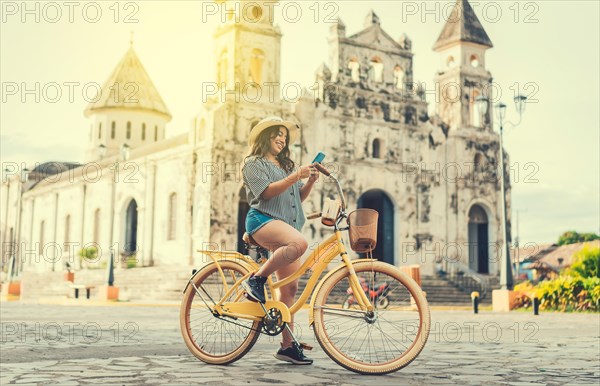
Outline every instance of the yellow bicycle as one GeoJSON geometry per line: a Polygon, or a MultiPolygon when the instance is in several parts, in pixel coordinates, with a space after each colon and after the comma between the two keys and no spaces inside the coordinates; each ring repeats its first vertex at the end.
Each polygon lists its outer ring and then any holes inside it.
{"type": "MultiPolygon", "coordinates": [[[[372,231],[372,224],[361,224],[360,216],[362,208],[348,214],[340,182],[322,166],[317,164],[318,169],[336,183],[340,201],[332,222],[333,233],[314,250],[295,274],[275,282],[269,277],[265,287],[267,302],[263,304],[247,300],[240,284],[258,269],[268,252],[246,235],[245,241],[257,250],[258,261],[237,252],[201,250],[211,261],[192,275],[185,289],[180,310],[180,327],[186,346],[198,359],[210,364],[229,364],[243,357],[253,346],[261,333],[272,336],[280,334],[285,328],[291,333],[289,326],[291,316],[303,307],[310,296],[309,311],[309,322],[320,345],[330,358],[345,368],[361,374],[384,374],[396,371],[410,364],[421,352],[429,336],[430,314],[427,302],[419,285],[395,266],[371,258],[350,260],[343,241],[342,231],[349,230],[351,245],[355,251],[372,250],[374,244],[361,237],[361,228],[372,231]],[[312,271],[310,279],[296,302],[289,308],[278,299],[277,289],[312,271]],[[389,303],[384,308],[378,307],[376,299],[363,288],[379,288],[384,282],[387,286],[386,297],[389,303]],[[320,278],[336,255],[343,263],[320,278]],[[350,291],[355,299],[352,307],[343,307],[350,291]],[[339,227],[343,219],[347,219],[348,227],[339,227]]],[[[320,217],[321,213],[306,217],[320,217]]],[[[302,346],[294,337],[294,344],[302,346]]]]}

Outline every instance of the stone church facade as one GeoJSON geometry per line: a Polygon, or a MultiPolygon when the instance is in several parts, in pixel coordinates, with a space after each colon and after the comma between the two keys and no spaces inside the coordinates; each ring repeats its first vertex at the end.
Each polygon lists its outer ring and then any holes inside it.
{"type": "MultiPolygon", "coordinates": [[[[499,139],[492,126],[490,105],[485,117],[476,112],[475,97],[487,93],[492,77],[486,66],[485,51],[493,45],[467,1],[457,0],[455,17],[448,21],[433,48],[440,55],[440,68],[435,77],[435,115],[428,114],[428,87],[413,80],[413,44],[405,34],[396,40],[385,32],[377,15],[372,11],[366,16],[363,30],[350,36],[341,20],[331,26],[329,59],[315,71],[315,87],[294,103],[281,99],[281,31],[272,21],[271,8],[257,5],[247,8],[252,20],[231,18],[214,32],[215,86],[188,133],[166,139],[165,128],[172,115],[131,47],[104,85],[103,97],[84,111],[92,123],[86,165],[49,163],[36,168],[22,187],[15,177],[2,184],[3,240],[16,240],[23,270],[63,270],[65,260],[73,260],[81,246],[98,245],[105,260],[111,245],[118,244],[118,252],[136,256],[138,266],[198,264],[197,248],[242,249],[241,242],[247,205],[240,171],[246,152],[249,129],[262,117],[275,115],[299,122],[302,136],[292,151],[295,162],[307,165],[320,150],[327,155],[325,164],[335,172],[345,188],[349,208],[368,207],[380,211],[378,245],[373,256],[396,265],[421,264],[423,274],[433,274],[436,261],[458,261],[483,274],[498,274],[502,241],[500,184],[495,167],[499,154],[499,139]],[[140,86],[136,103],[126,102],[127,89],[120,90],[118,99],[109,93],[116,82],[123,87],[132,81],[140,86]]],[[[322,177],[304,205],[305,213],[320,210],[323,200],[335,194],[334,186],[322,177]]],[[[311,245],[316,245],[329,231],[317,221],[307,221],[303,231],[311,245]]],[[[236,1],[227,1],[223,4],[235,10],[236,1]]]]}

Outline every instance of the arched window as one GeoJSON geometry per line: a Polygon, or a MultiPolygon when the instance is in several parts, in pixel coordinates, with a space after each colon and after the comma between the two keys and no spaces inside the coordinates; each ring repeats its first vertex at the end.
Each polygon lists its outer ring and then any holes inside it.
{"type": "Polygon", "coordinates": [[[223,83],[227,83],[227,78],[228,58],[228,54],[227,50],[223,50],[220,55],[218,60],[217,69],[217,82],[219,86],[223,83]]]}
{"type": "Polygon", "coordinates": [[[158,139],[158,127],[159,126],[155,125],[154,137],[154,141],[157,141],[158,139]]]}
{"type": "Polygon", "coordinates": [[[478,97],[480,96],[480,91],[475,89],[471,93],[469,102],[469,106],[470,122],[471,126],[478,127],[483,127],[483,120],[476,102],[478,97]]]}
{"type": "Polygon", "coordinates": [[[397,65],[394,69],[394,83],[396,88],[399,89],[403,89],[404,81],[404,71],[401,66],[397,65]]]}
{"type": "Polygon", "coordinates": [[[372,158],[378,159],[382,158],[382,143],[381,139],[377,138],[373,140],[372,147],[372,158]]]}
{"type": "Polygon", "coordinates": [[[237,21],[238,20],[239,20],[238,10],[234,5],[230,4],[226,4],[226,10],[227,20],[230,21],[234,19],[235,16],[237,21]]]}
{"type": "Polygon", "coordinates": [[[99,123],[98,139],[101,139],[102,135],[102,123],[99,123]]]}
{"type": "Polygon", "coordinates": [[[474,169],[477,170],[481,170],[483,165],[483,155],[480,153],[476,153],[474,157],[474,169]]]}
{"type": "Polygon", "coordinates": [[[263,80],[263,67],[265,56],[264,52],[259,49],[253,49],[250,59],[250,72],[249,81],[261,84],[263,80]]]}
{"type": "Polygon", "coordinates": [[[455,60],[453,56],[449,56],[446,61],[446,65],[448,68],[452,68],[456,66],[455,60]]]}
{"type": "Polygon", "coordinates": [[[253,23],[259,22],[263,14],[262,9],[260,6],[252,6],[249,12],[247,12],[247,18],[248,22],[253,23]]]}
{"type": "Polygon", "coordinates": [[[116,124],[115,121],[112,121],[111,126],[111,139],[114,139],[115,137],[116,128],[116,124]]]}
{"type": "Polygon", "coordinates": [[[95,210],[94,215],[94,220],[93,237],[93,241],[98,244],[99,244],[100,240],[100,226],[101,216],[100,218],[101,212],[99,208],[95,210]]]}
{"type": "Polygon", "coordinates": [[[370,71],[370,75],[369,75],[371,80],[377,83],[382,83],[383,81],[383,71],[384,67],[382,61],[378,56],[372,58],[370,63],[371,65],[370,71]]]}
{"type": "Polygon", "coordinates": [[[351,74],[351,78],[353,82],[359,82],[360,78],[359,75],[360,65],[357,60],[358,59],[353,58],[349,60],[348,67],[350,70],[351,74]]]}
{"type": "Polygon", "coordinates": [[[146,134],[146,124],[144,123],[142,124],[142,128],[141,139],[144,140],[145,140],[146,134]]]}
{"type": "Polygon", "coordinates": [[[203,139],[205,135],[204,130],[205,132],[205,120],[201,118],[197,125],[197,129],[196,140],[199,141],[203,139]]]}
{"type": "Polygon", "coordinates": [[[173,193],[169,196],[168,215],[168,230],[167,234],[168,236],[168,240],[174,240],[176,237],[176,224],[177,194],[173,193]]]}
{"type": "Polygon", "coordinates": [[[63,243],[64,250],[63,252],[69,253],[69,248],[68,244],[70,241],[70,215],[65,216],[64,231],[64,245],[63,243]]]}
{"type": "Polygon", "coordinates": [[[479,67],[480,62],[478,56],[476,55],[471,55],[470,58],[470,62],[471,66],[475,68],[479,67]]]}
{"type": "Polygon", "coordinates": [[[484,209],[479,205],[473,205],[469,211],[468,216],[469,222],[482,224],[488,222],[487,215],[484,209]]]}
{"type": "Polygon", "coordinates": [[[43,255],[44,247],[44,237],[45,225],[45,221],[41,221],[40,225],[39,242],[39,255],[43,255]]]}
{"type": "Polygon", "coordinates": [[[131,139],[131,122],[128,121],[127,123],[126,130],[126,139],[131,139]]]}

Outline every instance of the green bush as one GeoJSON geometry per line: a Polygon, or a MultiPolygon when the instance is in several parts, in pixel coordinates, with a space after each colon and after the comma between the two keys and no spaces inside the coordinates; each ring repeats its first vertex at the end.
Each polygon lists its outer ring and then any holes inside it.
{"type": "Polygon", "coordinates": [[[536,291],[534,287],[530,281],[525,281],[514,286],[514,291],[518,293],[514,301],[514,308],[529,308],[532,304],[532,299],[536,291]]]}
{"type": "Polygon", "coordinates": [[[540,300],[540,305],[541,309],[565,311],[600,311],[600,278],[592,277],[586,278],[580,277],[562,276],[556,279],[539,283],[536,287],[536,294],[540,300]]]}
{"type": "Polygon", "coordinates": [[[574,255],[574,263],[568,268],[564,270],[559,277],[553,280],[543,281],[534,286],[529,282],[521,283],[514,288],[518,293],[515,304],[515,308],[527,307],[531,306],[531,296],[537,296],[540,301],[540,309],[545,310],[572,311],[591,311],[600,312],[600,279],[599,275],[600,257],[600,248],[589,248],[585,247],[574,255]]]}
{"type": "Polygon", "coordinates": [[[586,247],[574,254],[572,266],[565,270],[565,274],[569,276],[587,278],[600,278],[600,248],[590,248],[586,247]]]}
{"type": "Polygon", "coordinates": [[[126,257],[126,266],[128,269],[131,268],[135,268],[137,265],[137,258],[135,254],[126,257]]]}
{"type": "Polygon", "coordinates": [[[96,247],[87,247],[89,248],[84,248],[80,250],[78,254],[80,258],[80,260],[85,260],[86,262],[93,263],[98,261],[97,259],[97,255],[98,251],[96,247]]]}

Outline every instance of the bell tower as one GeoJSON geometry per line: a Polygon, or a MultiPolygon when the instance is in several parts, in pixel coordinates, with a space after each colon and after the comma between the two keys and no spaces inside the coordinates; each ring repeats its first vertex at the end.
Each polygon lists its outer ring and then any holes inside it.
{"type": "Polygon", "coordinates": [[[477,96],[486,96],[489,100],[493,99],[491,84],[492,80],[491,74],[486,68],[485,54],[488,49],[493,47],[492,43],[471,6],[467,0],[457,0],[445,26],[433,47],[434,51],[439,53],[440,59],[440,68],[435,78],[438,101],[438,114],[451,129],[466,128],[491,128],[491,105],[485,116],[479,114],[476,103],[477,96]]]}
{"type": "Polygon", "coordinates": [[[248,136],[253,126],[265,116],[280,116],[285,119],[293,119],[289,107],[281,98],[280,74],[281,58],[281,31],[274,23],[274,11],[278,9],[276,1],[225,0],[218,2],[221,23],[213,33],[215,77],[211,84],[215,86],[212,93],[207,95],[199,113],[192,123],[191,141],[198,155],[198,165],[214,165],[214,169],[209,173],[200,166],[197,170],[196,181],[202,181],[197,187],[194,206],[195,213],[194,238],[200,242],[209,241],[222,246],[237,233],[240,239],[236,246],[230,245],[226,247],[237,249],[242,247],[241,236],[245,228],[244,222],[248,207],[241,177],[241,167],[248,150],[248,136]]]}
{"type": "Polygon", "coordinates": [[[220,6],[225,8],[221,13],[226,19],[225,23],[220,26],[213,35],[215,47],[214,56],[216,60],[216,81],[220,94],[228,99],[236,95],[242,95],[242,99],[254,102],[276,103],[280,101],[280,69],[281,33],[278,27],[274,25],[274,10],[277,2],[268,1],[227,0],[219,2],[220,6]]]}

